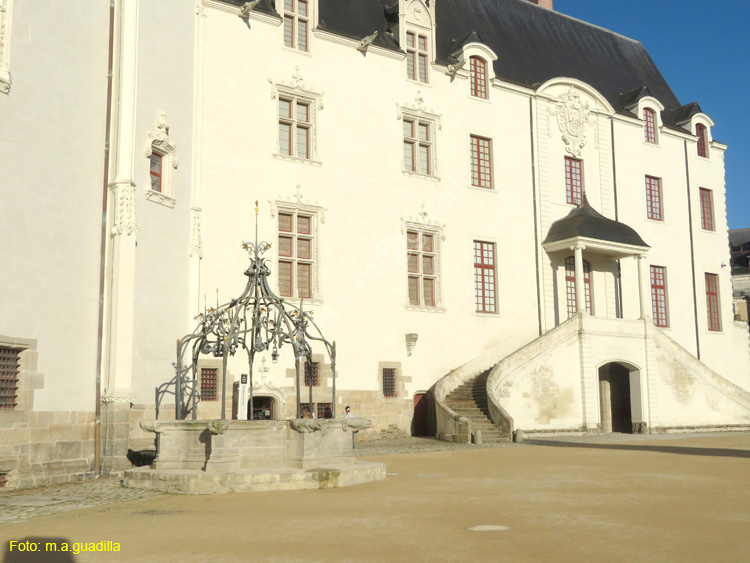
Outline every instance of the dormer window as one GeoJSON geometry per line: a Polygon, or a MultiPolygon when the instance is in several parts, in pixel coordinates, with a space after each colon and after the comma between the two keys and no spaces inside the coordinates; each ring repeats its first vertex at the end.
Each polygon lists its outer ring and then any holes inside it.
{"type": "Polygon", "coordinates": [[[284,43],[286,47],[297,49],[301,51],[308,51],[309,6],[307,0],[284,0],[284,43]]]}
{"type": "Polygon", "coordinates": [[[657,136],[656,115],[654,110],[646,107],[643,112],[644,120],[645,124],[644,129],[644,139],[646,143],[657,144],[657,136]]]}
{"type": "Polygon", "coordinates": [[[470,56],[470,69],[471,91],[472,96],[484,99],[487,99],[487,64],[485,60],[476,56],[470,56]]]}
{"type": "Polygon", "coordinates": [[[407,41],[407,77],[412,80],[427,83],[428,43],[426,35],[418,34],[410,31],[406,33],[407,41]]]}
{"type": "Polygon", "coordinates": [[[698,138],[697,147],[698,156],[706,158],[708,157],[708,148],[707,131],[705,125],[701,124],[696,124],[696,134],[698,138]]]}

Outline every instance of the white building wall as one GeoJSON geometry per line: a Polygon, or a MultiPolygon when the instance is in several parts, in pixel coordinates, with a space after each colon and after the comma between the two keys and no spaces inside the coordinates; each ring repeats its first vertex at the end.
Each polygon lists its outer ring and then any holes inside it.
{"type": "Polygon", "coordinates": [[[0,94],[0,160],[0,264],[0,335],[38,340],[38,371],[45,376],[44,388],[35,392],[35,410],[94,411],[100,254],[107,75],[107,58],[109,7],[107,3],[51,3],[41,10],[31,1],[13,2],[10,70],[14,81],[9,93],[0,94]],[[52,55],[65,46],[65,59],[52,55]],[[63,20],[77,25],[60,25],[63,20]]]}

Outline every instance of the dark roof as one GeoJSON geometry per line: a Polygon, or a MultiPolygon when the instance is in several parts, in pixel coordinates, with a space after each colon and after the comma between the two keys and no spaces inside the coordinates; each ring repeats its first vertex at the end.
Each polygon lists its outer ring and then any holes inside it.
{"type": "Polygon", "coordinates": [[[741,229],[732,229],[728,231],[729,235],[729,244],[732,249],[738,250],[747,245],[746,249],[750,250],[750,245],[747,244],[750,243],[750,228],[743,228],[741,229]]]}
{"type": "Polygon", "coordinates": [[[641,238],[635,230],[625,224],[606,218],[591,207],[584,195],[584,202],[583,206],[575,208],[565,217],[553,223],[543,244],[547,244],[577,237],[581,237],[648,248],[649,246],[641,238]]]}
{"type": "MultiPolygon", "coordinates": [[[[435,3],[437,34],[437,61],[444,64],[457,62],[450,57],[457,44],[474,33],[499,56],[494,66],[495,74],[502,80],[533,88],[555,77],[575,78],[593,86],[619,111],[621,104],[621,94],[644,88],[667,108],[665,122],[670,123],[671,111],[681,105],[641,43],[604,29],[538,6],[527,0],[440,0],[435,3]]],[[[375,44],[398,50],[397,41],[390,34],[382,33],[387,28],[385,6],[393,7],[394,0],[319,0],[320,28],[359,40],[377,31],[381,32],[375,44]]]]}

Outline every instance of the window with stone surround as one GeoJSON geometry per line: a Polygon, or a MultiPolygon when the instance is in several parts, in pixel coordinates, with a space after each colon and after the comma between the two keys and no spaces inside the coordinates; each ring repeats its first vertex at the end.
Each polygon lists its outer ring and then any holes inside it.
{"type": "Polygon", "coordinates": [[[484,99],[488,98],[487,79],[487,62],[483,59],[477,56],[470,56],[470,72],[471,94],[472,96],[484,99]]]}
{"type": "Polygon", "coordinates": [[[284,24],[283,28],[284,38],[284,45],[287,47],[297,49],[305,52],[309,50],[308,43],[310,19],[309,8],[310,6],[308,0],[284,0],[284,24]]]}
{"type": "Polygon", "coordinates": [[[474,135],[470,135],[471,159],[471,168],[472,186],[490,189],[492,189],[492,140],[474,135]]]}
{"type": "Polygon", "coordinates": [[[657,144],[657,134],[656,115],[654,110],[650,108],[646,108],[643,110],[644,122],[644,140],[648,143],[657,144]]]}
{"type": "Polygon", "coordinates": [[[707,273],[705,275],[706,296],[707,310],[707,321],[708,331],[717,332],[721,331],[720,308],[720,304],[718,284],[718,275],[707,273]]]}
{"type": "Polygon", "coordinates": [[[406,35],[407,69],[407,77],[412,80],[424,83],[428,83],[428,65],[429,59],[428,44],[428,35],[411,31],[407,31],[406,35]]]}
{"type": "Polygon", "coordinates": [[[696,124],[697,148],[698,156],[706,158],[708,157],[708,141],[707,130],[704,124],[696,124]]]}
{"type": "Polygon", "coordinates": [[[310,387],[311,383],[314,388],[320,386],[319,373],[319,362],[315,362],[309,363],[305,362],[304,383],[305,387],[310,387]]]}
{"type": "Polygon", "coordinates": [[[496,304],[496,283],[495,244],[490,242],[474,241],[474,265],[475,299],[475,311],[479,313],[494,313],[497,311],[496,304]]]}
{"type": "Polygon", "coordinates": [[[311,298],[314,293],[314,284],[317,274],[315,261],[317,254],[315,230],[316,216],[311,213],[295,210],[280,210],[278,216],[278,277],[279,292],[282,297],[311,298]]]}
{"type": "Polygon", "coordinates": [[[565,174],[566,196],[566,203],[578,206],[583,205],[583,185],[582,164],[581,160],[569,157],[565,157],[565,174]]]}
{"type": "Polygon", "coordinates": [[[654,324],[659,327],[669,327],[667,296],[666,279],[666,268],[661,266],[650,266],[651,293],[652,301],[652,312],[654,324]]]}
{"type": "Polygon", "coordinates": [[[700,197],[701,225],[702,229],[709,231],[715,231],[713,204],[712,190],[701,188],[699,189],[700,197]]]}
{"type": "Polygon", "coordinates": [[[434,124],[427,120],[408,117],[404,117],[403,121],[404,149],[404,169],[408,172],[413,172],[424,175],[429,176],[433,175],[434,165],[434,153],[433,149],[434,141],[434,124]]]}
{"type": "Polygon", "coordinates": [[[435,232],[410,229],[407,233],[408,296],[410,306],[436,307],[438,303],[438,282],[439,282],[437,265],[438,261],[438,237],[435,232]]]}
{"type": "Polygon", "coordinates": [[[201,368],[200,373],[201,373],[200,382],[200,395],[202,401],[218,401],[217,386],[218,368],[201,368]]]}
{"type": "Polygon", "coordinates": [[[20,354],[23,350],[6,347],[0,347],[0,410],[14,410],[18,404],[18,396],[20,365],[20,354]]]}
{"type": "Polygon", "coordinates": [[[170,138],[170,127],[167,121],[166,113],[161,112],[157,120],[155,132],[149,133],[145,152],[149,162],[149,175],[148,184],[144,189],[144,195],[147,200],[173,208],[176,202],[172,176],[173,170],[177,169],[179,165],[177,157],[176,146],[170,138]]]}
{"type": "Polygon", "coordinates": [[[383,368],[382,373],[383,397],[397,397],[396,378],[396,368],[383,368]]]}
{"type": "Polygon", "coordinates": [[[646,196],[647,218],[652,220],[663,221],[662,198],[662,194],[661,179],[649,176],[645,177],[646,196]]]}
{"type": "Polygon", "coordinates": [[[291,97],[281,97],[279,101],[279,154],[285,156],[291,156],[301,159],[308,160],[312,158],[312,137],[314,132],[311,113],[313,109],[312,105],[309,101],[291,97]]]}

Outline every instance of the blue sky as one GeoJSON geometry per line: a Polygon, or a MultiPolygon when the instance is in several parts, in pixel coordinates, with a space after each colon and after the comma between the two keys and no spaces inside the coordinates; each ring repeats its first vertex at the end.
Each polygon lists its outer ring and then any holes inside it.
{"type": "Polygon", "coordinates": [[[750,119],[750,112],[747,107],[750,90],[750,0],[554,0],[555,10],[635,39],[643,44],[682,104],[698,101],[703,111],[715,122],[713,138],[729,146],[726,155],[727,216],[730,229],[750,227],[750,119]]]}

